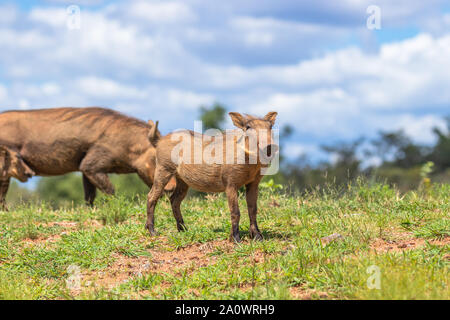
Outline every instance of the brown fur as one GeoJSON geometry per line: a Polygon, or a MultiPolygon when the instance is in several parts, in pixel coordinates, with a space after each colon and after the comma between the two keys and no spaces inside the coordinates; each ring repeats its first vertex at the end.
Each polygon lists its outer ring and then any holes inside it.
{"type": "MultiPolygon", "coordinates": [[[[17,151],[23,161],[36,175],[43,176],[63,175],[70,172],[79,171],[83,172],[83,183],[85,190],[85,200],[92,205],[96,195],[96,188],[107,194],[114,194],[114,188],[106,174],[111,173],[137,173],[150,188],[152,186],[155,166],[155,148],[149,141],[150,130],[154,136],[153,140],[157,141],[161,136],[158,130],[151,130],[152,122],[146,123],[137,119],[129,117],[109,109],[93,107],[91,108],[60,108],[25,111],[9,111],[0,113],[0,145],[17,151]]],[[[0,178],[0,199],[3,203],[8,188],[10,177],[16,176],[9,174],[0,178]]],[[[170,189],[174,187],[174,180],[166,187],[170,189]]]]}
{"type": "MultiPolygon", "coordinates": [[[[262,176],[259,170],[264,166],[259,159],[253,164],[249,164],[248,141],[244,142],[246,152],[244,164],[222,164],[207,163],[203,158],[203,163],[193,164],[194,151],[194,145],[203,139],[203,135],[188,130],[181,133],[172,133],[164,137],[158,142],[156,150],[156,157],[155,182],[148,196],[146,227],[151,235],[155,235],[154,224],[154,211],[158,200],[162,194],[164,186],[172,177],[176,177],[176,188],[170,199],[173,213],[177,223],[178,230],[183,231],[185,227],[180,208],[181,203],[190,187],[200,191],[209,192],[226,192],[231,216],[232,226],[230,240],[240,241],[239,230],[240,213],[238,203],[238,189],[246,185],[246,197],[250,222],[250,236],[261,241],[262,235],[258,228],[256,219],[257,209],[258,186],[262,176]],[[173,162],[172,153],[182,137],[191,141],[191,164],[173,162]]],[[[230,113],[233,123],[238,127],[248,132],[255,132],[259,129],[271,130],[277,114],[272,111],[262,119],[251,117],[245,117],[237,113],[230,113]]],[[[270,146],[272,149],[273,143],[269,134],[268,144],[263,145],[258,136],[258,150],[264,150],[270,146]]],[[[209,142],[203,144],[203,150],[212,144],[217,143],[213,136],[209,142]]],[[[223,139],[223,153],[222,157],[225,163],[226,156],[225,139],[223,139]]],[[[234,137],[234,147],[237,148],[238,137],[234,137]]],[[[237,154],[235,150],[234,155],[236,160],[237,154]]],[[[213,151],[210,156],[215,157],[213,151]]]]}

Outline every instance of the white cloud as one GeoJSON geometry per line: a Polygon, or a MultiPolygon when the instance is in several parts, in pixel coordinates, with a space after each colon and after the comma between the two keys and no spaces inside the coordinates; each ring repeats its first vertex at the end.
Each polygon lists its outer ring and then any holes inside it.
{"type": "Polygon", "coordinates": [[[36,30],[32,30],[18,31],[11,29],[6,28],[4,29],[0,29],[0,37],[2,40],[0,43],[0,48],[10,49],[9,53],[13,52],[18,49],[21,50],[29,50],[40,49],[45,47],[49,45],[52,41],[50,37],[45,35],[41,32],[36,30]]]}
{"type": "Polygon", "coordinates": [[[56,28],[56,27],[60,28],[64,28],[66,25],[68,14],[64,8],[39,8],[39,7],[31,10],[29,14],[29,19],[34,22],[47,25],[56,28]]]}
{"type": "Polygon", "coordinates": [[[45,0],[48,2],[53,3],[57,3],[71,5],[81,5],[85,6],[94,5],[98,5],[104,2],[104,0],[45,0]]]}
{"type": "Polygon", "coordinates": [[[120,84],[112,80],[108,79],[94,77],[84,77],[77,80],[76,83],[80,93],[88,96],[94,98],[105,98],[109,99],[114,98],[121,98],[125,99],[129,98],[133,99],[137,99],[145,97],[145,93],[131,86],[120,84]]]}
{"type": "Polygon", "coordinates": [[[263,98],[251,105],[247,106],[252,114],[262,115],[274,109],[279,112],[278,120],[282,123],[289,123],[293,125],[299,133],[307,132],[318,137],[324,137],[329,136],[331,131],[334,135],[351,136],[354,132],[354,127],[342,125],[345,118],[350,119],[360,116],[360,111],[357,107],[355,99],[339,88],[333,88],[331,89],[322,89],[310,92],[290,94],[282,93],[276,93],[263,98]]]}
{"type": "MultiPolygon", "coordinates": [[[[450,34],[443,27],[448,19],[444,14],[435,33],[424,33],[406,40],[381,45],[379,51],[368,53],[356,45],[334,50],[334,38],[343,39],[353,34],[348,25],[316,21],[284,19],[282,15],[254,14],[236,7],[225,11],[223,17],[203,2],[193,1],[138,1],[118,3],[93,10],[83,7],[81,30],[67,30],[65,7],[37,7],[23,15],[20,27],[14,24],[19,14],[15,8],[7,25],[0,22],[0,75],[8,80],[8,89],[0,87],[1,104],[22,107],[35,107],[103,105],[132,111],[136,115],[156,117],[176,127],[197,117],[197,106],[219,100],[234,110],[261,115],[272,109],[279,111],[280,124],[292,123],[301,135],[324,140],[337,137],[352,138],[361,134],[370,135],[380,128],[402,128],[418,139],[429,141],[431,135],[420,133],[436,125],[443,125],[438,115],[447,112],[450,99],[448,87],[450,80],[450,34]],[[260,51],[280,58],[278,63],[254,62],[260,51]],[[322,47],[312,56],[300,56],[300,51],[322,47]],[[286,62],[284,52],[297,50],[292,61],[286,62]],[[220,60],[222,56],[226,58],[235,54],[238,59],[220,60]],[[239,60],[246,54],[248,61],[239,60]]],[[[384,0],[381,5],[388,18],[413,16],[425,5],[415,1],[406,11],[384,0]]],[[[350,15],[366,13],[350,8],[351,4],[363,9],[368,1],[348,1],[335,9],[350,15]]],[[[262,1],[252,3],[254,11],[258,5],[273,7],[281,5],[262,1]]],[[[321,12],[330,6],[320,1],[314,8],[321,12]]],[[[295,8],[306,5],[290,2],[295,8]]]]}
{"type": "Polygon", "coordinates": [[[18,103],[18,109],[21,110],[25,110],[30,109],[30,104],[28,100],[26,99],[20,99],[18,103]]]}
{"type": "Polygon", "coordinates": [[[61,89],[59,85],[55,83],[49,82],[48,83],[44,83],[42,86],[42,91],[45,95],[50,96],[56,95],[60,93],[61,91],[61,89]]]}
{"type": "Polygon", "coordinates": [[[168,1],[134,1],[127,8],[128,13],[135,18],[141,19],[145,22],[163,24],[183,23],[195,21],[196,16],[189,6],[182,2],[168,1]]]}
{"type": "Polygon", "coordinates": [[[445,120],[443,118],[433,115],[416,116],[409,114],[400,114],[402,115],[394,116],[389,118],[385,117],[378,123],[380,128],[390,129],[394,128],[403,130],[407,135],[416,141],[420,143],[431,143],[434,141],[435,137],[431,130],[434,128],[438,128],[445,133],[447,128],[445,120]]]}
{"type": "Polygon", "coordinates": [[[317,145],[309,144],[305,144],[293,142],[288,142],[284,145],[283,145],[281,150],[280,150],[283,154],[285,156],[291,160],[293,160],[297,159],[302,156],[309,155],[317,155],[321,152],[317,145]]]}
{"type": "Polygon", "coordinates": [[[174,89],[167,90],[167,102],[169,105],[178,107],[185,108],[192,110],[196,110],[201,105],[209,104],[213,102],[213,96],[209,94],[199,94],[189,91],[178,90],[174,89]]]}

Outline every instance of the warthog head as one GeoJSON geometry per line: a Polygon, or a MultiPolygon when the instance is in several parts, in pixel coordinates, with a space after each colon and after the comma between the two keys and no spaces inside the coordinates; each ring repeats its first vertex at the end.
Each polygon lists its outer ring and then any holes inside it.
{"type": "Polygon", "coordinates": [[[258,118],[248,115],[244,116],[236,112],[230,112],[229,114],[235,126],[243,130],[246,136],[255,139],[257,143],[257,150],[248,150],[251,152],[257,152],[261,160],[266,163],[271,160],[278,151],[279,147],[274,141],[272,134],[272,129],[275,123],[277,112],[270,112],[262,118],[258,118]]]}
{"type": "Polygon", "coordinates": [[[19,152],[5,146],[0,146],[0,179],[5,178],[13,177],[17,179],[22,182],[26,182],[30,178],[36,174],[24,161],[21,156],[19,152]]]}

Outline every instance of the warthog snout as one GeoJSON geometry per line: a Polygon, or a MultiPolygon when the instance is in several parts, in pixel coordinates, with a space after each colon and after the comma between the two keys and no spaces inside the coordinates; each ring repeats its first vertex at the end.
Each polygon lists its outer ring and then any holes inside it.
{"type": "Polygon", "coordinates": [[[270,161],[275,155],[278,151],[279,149],[278,145],[274,144],[270,144],[260,149],[260,153],[261,161],[266,163],[270,161]]]}
{"type": "Polygon", "coordinates": [[[32,169],[28,168],[27,167],[25,174],[27,177],[28,178],[30,178],[36,175],[34,171],[32,169]]]}
{"type": "Polygon", "coordinates": [[[36,175],[36,173],[24,163],[22,159],[19,159],[22,161],[15,166],[17,167],[12,170],[13,174],[12,176],[16,178],[20,181],[22,182],[26,182],[29,178],[31,178],[36,175]]]}
{"type": "Polygon", "coordinates": [[[278,152],[278,146],[274,144],[271,144],[267,146],[264,151],[265,153],[268,157],[272,157],[274,155],[278,152]]]}

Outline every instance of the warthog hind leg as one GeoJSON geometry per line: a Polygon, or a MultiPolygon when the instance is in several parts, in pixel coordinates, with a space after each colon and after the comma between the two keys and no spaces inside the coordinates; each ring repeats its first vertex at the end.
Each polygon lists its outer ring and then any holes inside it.
{"type": "MultiPolygon", "coordinates": [[[[111,183],[106,172],[110,169],[111,165],[111,160],[105,155],[105,151],[98,148],[90,151],[87,154],[80,164],[80,170],[83,174],[89,181],[94,186],[99,189],[106,194],[111,195],[115,193],[114,187],[111,183]]],[[[89,196],[92,197],[92,192],[89,196]]]]}
{"type": "Polygon", "coordinates": [[[165,186],[170,179],[172,175],[171,173],[166,171],[162,167],[157,167],[155,171],[155,176],[154,183],[148,195],[147,206],[147,219],[145,227],[153,237],[157,234],[154,229],[154,211],[157,203],[159,199],[163,194],[165,186]]]}
{"type": "Polygon", "coordinates": [[[174,216],[176,220],[177,226],[178,231],[183,231],[187,230],[186,226],[185,226],[180,207],[183,200],[186,196],[189,188],[187,184],[185,182],[178,178],[176,181],[176,187],[173,193],[170,197],[170,199],[172,207],[172,211],[174,216]]]}

